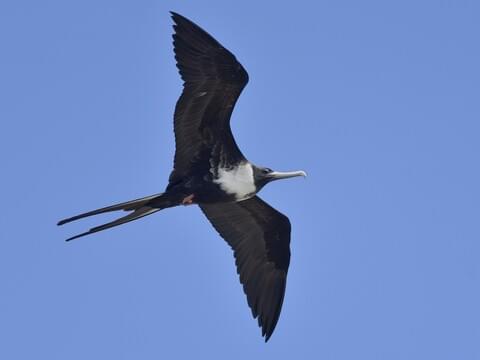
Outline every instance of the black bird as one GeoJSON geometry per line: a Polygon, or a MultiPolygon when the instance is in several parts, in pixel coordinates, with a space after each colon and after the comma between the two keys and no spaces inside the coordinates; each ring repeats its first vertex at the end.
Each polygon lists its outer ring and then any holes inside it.
{"type": "Polygon", "coordinates": [[[243,156],[235,141],[230,128],[230,119],[235,103],[248,81],[248,74],[232,53],[226,49],[209,34],[191,21],[177,13],[171,12],[174,23],[173,43],[177,66],[184,83],[183,91],[176,105],[174,117],[174,125],[176,148],[173,168],[165,192],[91,211],[60,221],[59,225],[90,216],[118,210],[131,211],[128,215],[67,239],[71,240],[129,222],[167,208],[182,205],[198,204],[212,225],[233,249],[238,273],[254,318],[257,318],[266,342],[270,338],[278,320],[283,301],[290,258],[290,238],[291,226],[288,218],[270,206],[256,195],[266,184],[274,180],[306,175],[304,171],[286,172],[277,172],[267,168],[254,165],[243,156]]]}

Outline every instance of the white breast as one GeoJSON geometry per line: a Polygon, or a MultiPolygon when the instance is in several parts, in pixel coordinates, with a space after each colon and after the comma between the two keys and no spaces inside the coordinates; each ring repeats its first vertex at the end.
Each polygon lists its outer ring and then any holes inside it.
{"type": "Polygon", "coordinates": [[[246,162],[239,165],[232,169],[227,169],[219,168],[217,177],[213,181],[219,185],[223,191],[229,194],[234,195],[237,201],[248,199],[254,195],[256,190],[254,182],[253,169],[251,164],[246,162]]]}

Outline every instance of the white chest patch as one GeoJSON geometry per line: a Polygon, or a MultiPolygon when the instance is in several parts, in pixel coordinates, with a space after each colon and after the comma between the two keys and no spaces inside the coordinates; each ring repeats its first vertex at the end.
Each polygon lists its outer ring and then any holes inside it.
{"type": "Polygon", "coordinates": [[[213,181],[221,187],[221,189],[229,194],[234,195],[237,201],[248,199],[254,195],[256,188],[254,183],[253,170],[251,163],[244,163],[233,169],[218,169],[218,176],[213,181]]]}

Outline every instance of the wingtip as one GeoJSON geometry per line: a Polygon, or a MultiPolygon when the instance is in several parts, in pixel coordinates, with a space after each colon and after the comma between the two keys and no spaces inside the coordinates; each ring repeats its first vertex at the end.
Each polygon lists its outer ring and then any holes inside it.
{"type": "Polygon", "coordinates": [[[174,11],[169,11],[171,18],[175,21],[173,22],[178,23],[179,20],[186,20],[186,18],[178,13],[174,11]]]}
{"type": "Polygon", "coordinates": [[[261,335],[265,337],[264,338],[265,343],[267,343],[271,337],[273,333],[273,331],[269,332],[265,332],[261,335]]]}
{"type": "Polygon", "coordinates": [[[204,30],[198,25],[188,18],[176,12],[170,10],[170,14],[173,21],[174,22],[173,26],[176,31],[180,26],[180,28],[184,28],[195,29],[195,31],[199,31],[204,32],[209,36],[207,32],[204,30]]]}
{"type": "Polygon", "coordinates": [[[174,38],[175,36],[175,34],[177,30],[178,26],[180,26],[181,22],[186,20],[186,18],[179,14],[173,11],[169,11],[171,18],[173,21],[173,27],[175,31],[175,32],[173,35],[174,38]]]}
{"type": "Polygon", "coordinates": [[[265,343],[267,343],[273,334],[275,326],[273,328],[269,328],[263,329],[262,327],[262,336],[266,337],[265,338],[265,343]]]}

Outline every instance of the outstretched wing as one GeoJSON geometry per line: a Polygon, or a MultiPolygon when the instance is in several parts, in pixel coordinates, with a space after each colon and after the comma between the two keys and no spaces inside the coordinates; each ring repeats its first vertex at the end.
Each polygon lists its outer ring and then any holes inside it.
{"type": "Polygon", "coordinates": [[[242,90],[248,82],[248,74],[232,53],[227,50],[210,35],[194,23],[182,16],[172,12],[172,18],[175,22],[173,40],[175,56],[180,74],[184,82],[183,92],[176,105],[174,119],[174,126],[176,146],[173,177],[189,174],[193,166],[209,166],[209,159],[215,155],[221,161],[227,161],[231,163],[239,162],[244,158],[233,138],[230,127],[230,117],[236,102],[242,90]]]}
{"type": "Polygon", "coordinates": [[[258,318],[258,323],[267,342],[273,332],[279,317],[283,301],[286,285],[286,280],[290,259],[290,238],[291,226],[288,218],[256,196],[250,199],[238,202],[211,204],[200,204],[201,209],[215,228],[233,249],[238,273],[245,293],[254,318],[258,318]]]}

